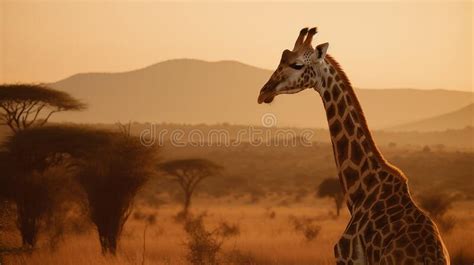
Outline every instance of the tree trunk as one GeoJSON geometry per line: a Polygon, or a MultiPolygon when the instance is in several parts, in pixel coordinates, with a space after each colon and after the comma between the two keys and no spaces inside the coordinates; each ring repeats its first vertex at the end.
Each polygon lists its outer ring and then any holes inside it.
{"type": "Polygon", "coordinates": [[[334,196],[336,207],[336,216],[339,217],[340,215],[340,210],[342,202],[341,203],[342,199],[338,196],[336,196],[335,198],[334,196]]]}
{"type": "Polygon", "coordinates": [[[191,205],[191,197],[192,193],[188,192],[185,192],[185,196],[183,206],[183,217],[188,217],[190,205],[191,205]]]}
{"type": "Polygon", "coordinates": [[[98,227],[99,238],[103,255],[109,254],[116,255],[117,244],[117,240],[118,236],[110,227],[98,227]]]}
{"type": "Polygon", "coordinates": [[[38,217],[33,214],[35,213],[28,212],[27,206],[23,206],[19,203],[17,204],[18,210],[17,209],[18,219],[18,227],[21,233],[23,247],[28,248],[35,247],[37,239],[38,227],[38,217]]]}
{"type": "Polygon", "coordinates": [[[143,244],[142,257],[142,261],[141,265],[145,265],[146,253],[146,233],[148,225],[149,224],[145,224],[144,230],[143,233],[143,244]]]}
{"type": "Polygon", "coordinates": [[[21,233],[22,239],[22,243],[23,247],[28,248],[30,248],[35,247],[36,243],[36,234],[37,236],[36,221],[34,220],[28,219],[26,220],[22,220],[20,226],[21,233]]]}
{"type": "Polygon", "coordinates": [[[117,241],[115,237],[113,236],[102,235],[101,237],[100,235],[100,242],[103,256],[104,255],[109,254],[116,255],[117,243],[117,241]]]}

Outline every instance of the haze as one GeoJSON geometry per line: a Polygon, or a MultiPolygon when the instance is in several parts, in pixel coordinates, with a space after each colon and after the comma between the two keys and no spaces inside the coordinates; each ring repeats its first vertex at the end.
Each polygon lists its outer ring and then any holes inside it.
{"type": "Polygon", "coordinates": [[[424,89],[472,90],[473,84],[472,21],[473,5],[470,1],[453,3],[366,2],[332,3],[185,3],[141,2],[69,1],[63,2],[27,1],[2,1],[0,7],[1,26],[0,57],[0,82],[54,82],[80,72],[112,72],[133,70],[165,60],[177,58],[196,58],[210,61],[235,60],[263,68],[272,69],[278,64],[281,51],[286,48],[291,48],[298,31],[302,26],[319,26],[319,33],[315,42],[330,42],[330,53],[336,57],[346,70],[356,87],[371,88],[383,88],[406,87],[424,89]]]}

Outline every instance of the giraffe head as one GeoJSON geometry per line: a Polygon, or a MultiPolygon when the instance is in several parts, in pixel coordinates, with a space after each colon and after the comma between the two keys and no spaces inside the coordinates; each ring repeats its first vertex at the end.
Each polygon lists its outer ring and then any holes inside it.
{"type": "Polygon", "coordinates": [[[314,88],[318,90],[322,77],[321,65],[323,64],[326,53],[328,47],[328,43],[321,44],[313,48],[311,43],[314,35],[317,33],[317,28],[303,28],[300,32],[292,51],[288,50],[284,50],[279,65],[268,81],[261,90],[258,99],[258,103],[271,103],[276,95],[283,94],[290,94],[297,93],[307,88],[314,88]]]}

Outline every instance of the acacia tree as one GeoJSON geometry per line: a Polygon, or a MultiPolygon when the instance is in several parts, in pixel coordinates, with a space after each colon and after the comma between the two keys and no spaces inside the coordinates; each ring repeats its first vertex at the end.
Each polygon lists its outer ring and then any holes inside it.
{"type": "Polygon", "coordinates": [[[317,196],[321,198],[328,197],[334,199],[335,204],[336,208],[336,215],[339,216],[340,214],[340,210],[344,201],[344,196],[341,188],[339,179],[330,177],[323,180],[318,187],[317,192],[317,196]]]}
{"type": "Polygon", "coordinates": [[[44,125],[54,113],[63,111],[74,110],[81,110],[85,109],[85,105],[64,92],[52,89],[44,85],[24,84],[4,84],[0,86],[0,124],[7,125],[14,133],[31,127],[44,125]]]}
{"type": "MultiPolygon", "coordinates": [[[[43,85],[23,84],[4,84],[0,86],[0,124],[7,125],[15,134],[28,128],[43,126],[54,113],[62,111],[73,110],[81,110],[85,108],[85,105],[64,92],[54,90],[43,85]]],[[[49,197],[47,189],[42,189],[51,185],[46,185],[45,180],[38,182],[39,176],[44,177],[42,172],[34,168],[25,168],[25,162],[20,159],[28,157],[24,154],[20,154],[15,150],[10,150],[6,156],[0,156],[2,167],[2,177],[0,181],[4,188],[8,185],[15,185],[7,189],[7,200],[14,200],[17,204],[17,213],[18,225],[22,233],[23,245],[28,246],[34,246],[36,241],[36,235],[38,228],[38,220],[45,211],[45,207],[52,203],[46,203],[49,197]],[[14,152],[18,156],[11,161],[9,156],[14,152]],[[36,198],[38,199],[28,202],[27,196],[36,198]],[[45,202],[44,206],[34,204],[45,202]],[[12,191],[22,186],[21,190],[12,191]],[[41,183],[38,187],[37,183],[41,183]]],[[[30,160],[34,155],[30,154],[30,160]]],[[[47,168],[43,164],[42,169],[47,168]]]]}
{"type": "Polygon", "coordinates": [[[118,241],[120,237],[123,227],[129,216],[135,196],[140,189],[154,172],[156,148],[152,147],[147,147],[141,144],[138,138],[122,134],[115,134],[108,145],[103,146],[92,156],[86,159],[81,167],[78,179],[86,194],[89,211],[89,215],[93,223],[96,225],[103,254],[109,253],[115,255],[118,241]]]}
{"type": "Polygon", "coordinates": [[[72,173],[83,192],[83,203],[88,209],[88,215],[97,228],[103,253],[110,253],[115,254],[118,240],[123,226],[129,215],[134,197],[139,189],[154,171],[156,148],[142,146],[138,138],[120,133],[75,126],[46,126],[32,128],[20,131],[9,138],[5,146],[13,163],[15,171],[13,175],[14,200],[18,206],[18,223],[26,246],[34,246],[40,219],[55,209],[54,200],[50,196],[58,193],[54,188],[61,188],[64,183],[60,178],[46,177],[46,173],[53,165],[62,165],[72,173]]]}
{"type": "Polygon", "coordinates": [[[217,174],[222,168],[222,167],[209,160],[203,159],[181,159],[165,162],[158,165],[158,169],[169,177],[169,179],[178,183],[183,192],[183,209],[179,216],[186,218],[188,215],[191,202],[192,196],[197,186],[206,178],[217,174]]]}
{"type": "Polygon", "coordinates": [[[54,126],[46,127],[38,127],[19,131],[7,139],[4,145],[5,152],[2,156],[2,172],[9,172],[2,176],[3,182],[8,183],[8,191],[7,196],[17,205],[17,225],[20,230],[24,247],[35,247],[41,219],[53,213],[56,209],[57,203],[62,201],[57,196],[67,194],[64,190],[70,188],[70,177],[75,171],[74,157],[84,157],[108,140],[108,133],[96,131],[91,129],[54,126]]]}

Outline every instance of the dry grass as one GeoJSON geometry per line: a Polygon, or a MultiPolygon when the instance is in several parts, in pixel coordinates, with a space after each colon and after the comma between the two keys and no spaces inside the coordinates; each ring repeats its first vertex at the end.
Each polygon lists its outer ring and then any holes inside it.
{"type": "MultiPolygon", "coordinates": [[[[211,228],[216,227],[224,221],[238,224],[240,228],[240,235],[228,239],[224,243],[219,257],[222,264],[276,264],[280,265],[293,264],[333,264],[333,246],[344,229],[349,216],[346,210],[342,211],[341,218],[333,219],[333,205],[324,199],[291,207],[273,207],[274,217],[269,219],[267,208],[272,202],[261,202],[257,205],[230,204],[218,201],[196,200],[194,213],[206,211],[205,226],[211,228]],[[314,218],[316,223],[322,228],[318,236],[309,243],[302,234],[295,231],[293,225],[289,220],[289,216],[314,218]]],[[[44,264],[55,265],[111,264],[124,265],[142,264],[142,252],[144,220],[130,218],[125,228],[119,247],[117,257],[102,257],[96,234],[92,232],[85,235],[66,237],[65,242],[53,253],[43,244],[31,254],[11,254],[4,256],[4,264],[11,265],[29,264],[36,265],[44,264]]],[[[167,205],[158,210],[150,208],[141,207],[140,212],[157,214],[156,224],[149,226],[147,230],[145,264],[172,265],[186,264],[186,234],[183,229],[183,224],[175,221],[174,217],[180,209],[179,205],[167,205]]],[[[457,225],[450,234],[445,236],[445,241],[452,254],[464,251],[464,256],[473,257],[470,253],[474,247],[474,202],[456,203],[451,213],[456,217],[457,225]]],[[[13,248],[19,241],[11,233],[7,237],[1,236],[2,246],[7,243],[13,248]]]]}

